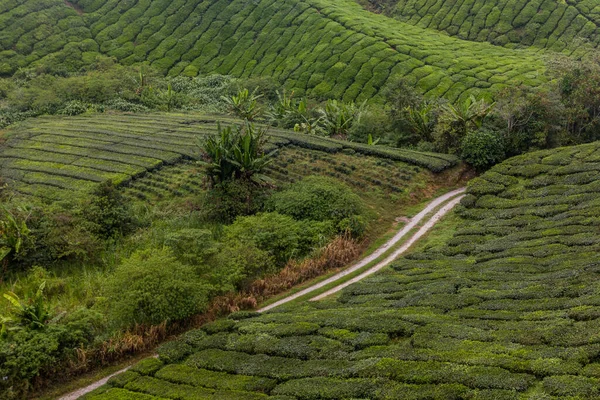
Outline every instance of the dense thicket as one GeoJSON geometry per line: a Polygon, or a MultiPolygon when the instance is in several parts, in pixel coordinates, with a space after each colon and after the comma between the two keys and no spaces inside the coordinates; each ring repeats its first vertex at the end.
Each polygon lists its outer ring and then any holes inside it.
{"type": "Polygon", "coordinates": [[[530,153],[507,160],[471,182],[460,209],[456,233],[449,241],[399,260],[382,273],[347,288],[337,299],[280,308],[264,314],[241,313],[187,334],[159,350],[159,360],[146,360],[86,398],[105,399],[132,396],[151,399],[167,395],[191,398],[201,392],[203,398],[344,399],[358,398],[381,399],[523,399],[527,398],[588,399],[600,397],[598,268],[597,258],[600,252],[600,202],[600,143],[530,153]]]}

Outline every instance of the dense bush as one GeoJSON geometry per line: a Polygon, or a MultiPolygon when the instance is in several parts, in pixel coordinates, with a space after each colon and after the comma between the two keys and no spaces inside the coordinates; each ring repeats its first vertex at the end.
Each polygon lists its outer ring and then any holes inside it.
{"type": "Polygon", "coordinates": [[[203,202],[209,218],[227,223],[231,223],[237,217],[251,215],[262,210],[266,199],[270,191],[268,187],[257,185],[254,182],[241,180],[235,181],[227,181],[216,185],[207,193],[203,202]]]}
{"type": "Polygon", "coordinates": [[[333,225],[340,231],[358,221],[352,222],[347,219],[360,218],[365,212],[365,208],[360,198],[356,195],[346,186],[330,178],[310,176],[272,195],[267,202],[267,208],[282,214],[289,215],[299,220],[305,219],[316,221],[332,221],[333,225]]]}
{"type": "Polygon", "coordinates": [[[109,300],[109,307],[108,311],[114,323],[123,326],[131,326],[135,324],[158,324],[164,321],[177,321],[201,312],[205,309],[208,303],[208,297],[212,289],[209,285],[201,281],[194,271],[193,267],[182,264],[174,258],[168,250],[150,250],[137,252],[118,266],[106,284],[106,293],[109,300]]]}
{"type": "Polygon", "coordinates": [[[492,131],[485,128],[470,132],[463,138],[461,146],[461,158],[474,167],[479,170],[484,170],[503,160],[505,156],[504,145],[502,138],[498,132],[492,131]]]}
{"type": "Polygon", "coordinates": [[[72,314],[58,323],[50,323],[42,330],[21,329],[11,333],[6,337],[0,339],[0,388],[2,392],[0,398],[6,399],[21,396],[31,390],[34,378],[42,376],[49,376],[61,372],[63,363],[69,359],[75,358],[77,349],[92,343],[100,325],[101,316],[97,313],[85,310],[81,310],[72,314]]]}
{"type": "Polygon", "coordinates": [[[290,259],[303,257],[311,250],[324,244],[333,232],[331,224],[326,221],[321,222],[313,221],[296,221],[292,217],[275,212],[258,214],[253,216],[239,217],[230,225],[224,228],[224,237],[225,241],[233,242],[238,241],[245,244],[251,244],[271,255],[280,266],[290,259]]]}

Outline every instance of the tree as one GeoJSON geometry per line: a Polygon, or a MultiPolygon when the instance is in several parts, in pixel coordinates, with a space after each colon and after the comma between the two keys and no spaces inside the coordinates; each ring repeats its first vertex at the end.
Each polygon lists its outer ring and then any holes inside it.
{"type": "Polygon", "coordinates": [[[560,99],[560,95],[554,90],[533,90],[526,87],[509,87],[498,93],[496,105],[492,113],[501,126],[507,156],[518,155],[533,149],[539,149],[551,147],[559,144],[561,133],[564,125],[565,111],[560,99]]]}
{"type": "Polygon", "coordinates": [[[240,180],[251,181],[259,184],[271,182],[269,178],[261,173],[271,161],[276,150],[269,153],[265,152],[264,148],[266,140],[266,130],[256,127],[247,121],[243,126],[237,126],[235,130],[230,127],[222,129],[219,123],[218,130],[218,135],[199,142],[204,158],[210,162],[206,172],[214,185],[230,180],[240,180]]]}
{"type": "Polygon", "coordinates": [[[568,61],[559,67],[560,78],[558,84],[558,88],[565,111],[564,128],[568,134],[569,142],[564,144],[577,144],[600,139],[600,93],[600,54],[594,53],[581,61],[568,61]]]}

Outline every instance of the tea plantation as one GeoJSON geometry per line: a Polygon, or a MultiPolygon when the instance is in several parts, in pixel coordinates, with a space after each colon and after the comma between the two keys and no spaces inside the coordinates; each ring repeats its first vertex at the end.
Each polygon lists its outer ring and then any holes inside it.
{"type": "Polygon", "coordinates": [[[586,41],[593,47],[597,47],[600,41],[598,25],[600,24],[600,13],[597,3],[590,1],[558,2],[551,0],[507,0],[440,2],[432,0],[401,0],[392,2],[394,6],[386,10],[401,20],[422,27],[444,31],[451,35],[468,40],[490,42],[497,45],[512,47],[516,45],[531,46],[559,51],[575,52],[586,41]],[[573,40],[577,38],[585,41],[573,40]]]}
{"type": "MultiPolygon", "coordinates": [[[[225,125],[240,123],[226,117],[209,117],[191,114],[179,116],[175,114],[161,115],[94,114],[94,115],[65,118],[44,117],[29,120],[7,133],[6,140],[0,150],[0,173],[16,192],[53,199],[91,190],[100,182],[110,180],[117,185],[124,184],[162,166],[191,160],[199,155],[198,139],[205,135],[216,134],[219,120],[225,125]]],[[[438,172],[458,164],[457,157],[442,154],[422,153],[406,150],[341,141],[269,128],[270,148],[293,146],[330,154],[345,152],[374,156],[383,160],[401,161],[438,172]]],[[[160,176],[185,169],[184,164],[155,175],[150,179],[160,183],[160,176]]],[[[374,169],[370,179],[380,177],[383,169],[374,169]]],[[[152,187],[146,187],[147,195],[153,192],[152,187]]],[[[346,169],[351,172],[349,165],[337,168],[346,169]]],[[[140,188],[144,180],[135,185],[140,188]]],[[[289,173],[282,170],[279,163],[280,173],[289,173]]],[[[393,181],[387,186],[394,187],[393,181]]],[[[162,186],[158,183],[150,186],[162,186]]]]}
{"type": "Polygon", "coordinates": [[[336,299],[279,308],[261,315],[244,311],[190,332],[158,349],[159,359],[146,359],[127,372],[110,379],[109,384],[85,396],[90,399],[346,399],[600,399],[600,263],[600,142],[586,145],[532,153],[505,161],[469,184],[469,193],[458,210],[462,219],[453,238],[443,246],[430,248],[395,262],[392,267],[360,283],[350,286],[336,299]]]}
{"type": "Polygon", "coordinates": [[[497,90],[507,85],[537,86],[546,80],[540,51],[514,50],[452,38],[434,30],[429,30],[366,11],[352,0],[288,0],[284,1],[170,0],[117,1],[77,0],[67,5],[61,0],[0,0],[0,74],[11,74],[21,67],[41,65],[50,70],[76,70],[92,63],[99,54],[112,56],[124,64],[147,62],[160,71],[173,76],[217,73],[243,77],[265,76],[274,78],[296,93],[351,101],[380,100],[379,91],[391,77],[405,76],[422,92],[432,96],[443,96],[453,100],[466,93],[497,90]]]}

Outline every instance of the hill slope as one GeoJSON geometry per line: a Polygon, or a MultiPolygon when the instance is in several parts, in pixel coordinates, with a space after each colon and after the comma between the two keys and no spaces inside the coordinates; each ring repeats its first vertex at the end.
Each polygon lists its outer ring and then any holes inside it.
{"type": "MultiPolygon", "coordinates": [[[[6,141],[0,146],[0,174],[17,192],[50,198],[60,198],[91,190],[100,182],[112,180],[116,185],[126,183],[164,165],[173,164],[194,158],[198,155],[197,141],[200,137],[217,133],[217,122],[234,125],[240,122],[231,118],[197,115],[156,114],[152,115],[98,114],[78,117],[46,117],[31,119],[5,134],[6,141]]],[[[330,153],[349,152],[362,154],[424,167],[437,173],[455,165],[459,162],[456,157],[443,154],[418,152],[381,146],[373,146],[307,135],[272,128],[268,130],[270,147],[296,146],[330,153]]],[[[287,173],[285,167],[279,170],[287,173]]],[[[348,159],[350,165],[355,163],[348,159]]]]}
{"type": "Polygon", "coordinates": [[[89,394],[86,399],[133,398],[206,398],[343,399],[358,398],[381,399],[523,399],[527,398],[588,399],[600,397],[600,287],[598,258],[600,253],[600,142],[576,147],[533,153],[507,160],[470,184],[470,195],[464,199],[458,231],[447,244],[397,261],[393,267],[359,284],[352,285],[337,299],[277,309],[265,314],[240,313],[187,334],[159,350],[160,359],[145,360],[134,369],[111,380],[109,385],[89,394]]]}
{"type": "Polygon", "coordinates": [[[80,13],[60,0],[0,0],[0,73],[8,74],[21,67],[35,63],[75,69],[92,62],[99,53],[113,56],[125,64],[147,61],[163,73],[189,75],[217,73],[239,76],[271,76],[290,88],[320,97],[342,98],[347,101],[377,98],[380,89],[392,76],[407,76],[424,93],[453,99],[470,90],[495,90],[505,84],[537,86],[544,81],[544,65],[536,52],[511,50],[486,44],[459,40],[433,30],[428,30],[365,11],[352,0],[265,0],[253,1],[199,0],[107,1],[79,0],[74,2],[80,13]]]}
{"type": "Polygon", "coordinates": [[[499,0],[443,2],[432,0],[404,0],[380,1],[376,0],[373,2],[385,7],[386,14],[395,16],[400,20],[422,27],[439,30],[462,39],[485,42],[512,47],[517,45],[532,46],[554,50],[572,52],[583,44],[573,40],[579,38],[588,40],[590,45],[597,47],[600,43],[600,9],[597,3],[590,0],[568,2],[561,2],[553,0],[499,0]]]}

